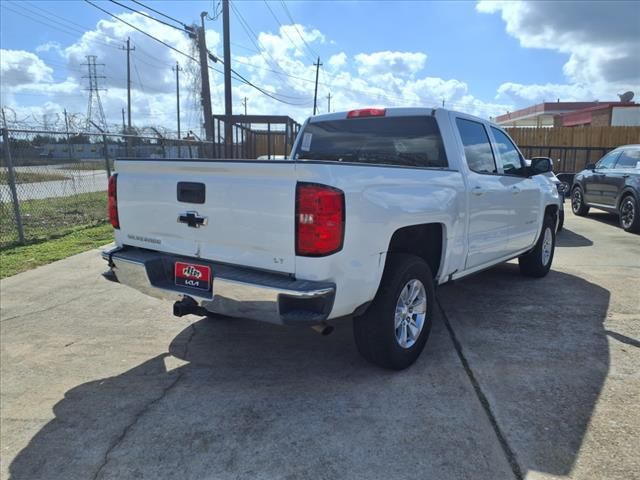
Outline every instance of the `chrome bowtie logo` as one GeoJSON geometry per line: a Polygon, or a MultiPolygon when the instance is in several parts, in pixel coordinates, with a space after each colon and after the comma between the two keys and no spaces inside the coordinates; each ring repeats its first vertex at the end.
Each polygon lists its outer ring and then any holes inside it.
{"type": "Polygon", "coordinates": [[[190,277],[199,279],[202,277],[202,273],[196,268],[195,267],[190,265],[190,266],[185,267],[182,271],[183,275],[187,277],[190,277]]]}

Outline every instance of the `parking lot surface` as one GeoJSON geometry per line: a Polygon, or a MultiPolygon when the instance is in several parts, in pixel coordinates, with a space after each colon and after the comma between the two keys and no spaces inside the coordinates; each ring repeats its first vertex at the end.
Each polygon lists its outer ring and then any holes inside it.
{"type": "Polygon", "coordinates": [[[99,277],[106,264],[92,251],[1,281],[1,422],[0,453],[2,478],[21,479],[230,479],[241,478],[378,479],[640,479],[640,236],[624,233],[610,216],[599,212],[581,219],[568,214],[565,231],[560,233],[552,272],[542,280],[522,278],[514,261],[437,289],[440,307],[427,348],[414,366],[403,372],[383,371],[360,359],[351,338],[351,321],[340,322],[333,334],[325,338],[306,328],[289,328],[230,318],[172,317],[170,303],[153,299],[99,277]]]}

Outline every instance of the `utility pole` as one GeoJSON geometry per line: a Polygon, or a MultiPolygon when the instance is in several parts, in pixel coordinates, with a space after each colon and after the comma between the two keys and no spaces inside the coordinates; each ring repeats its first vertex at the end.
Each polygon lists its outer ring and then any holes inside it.
{"type": "Polygon", "coordinates": [[[328,101],[328,106],[327,113],[331,113],[331,93],[329,92],[327,97],[328,101]]]}
{"type": "MultiPolygon", "coordinates": [[[[201,26],[198,30],[198,42],[201,77],[201,99],[203,108],[205,135],[205,140],[210,142],[213,141],[213,124],[211,98],[208,67],[208,54],[205,35],[204,18],[209,14],[206,12],[201,12],[201,26]]],[[[207,151],[213,152],[213,148],[205,149],[207,151]]]]}
{"type": "Polygon", "coordinates": [[[314,100],[313,115],[316,115],[317,107],[317,91],[318,87],[319,67],[323,65],[320,63],[320,59],[318,56],[317,62],[313,64],[316,68],[315,90],[314,96],[314,100]]]}
{"type": "Polygon", "coordinates": [[[178,140],[182,139],[181,138],[181,134],[180,111],[180,95],[179,76],[179,72],[184,70],[179,66],[179,62],[176,62],[176,66],[172,67],[172,71],[175,71],[176,75],[176,96],[177,118],[177,130],[178,140]]]}
{"type": "Polygon", "coordinates": [[[242,104],[243,104],[244,108],[244,115],[247,116],[247,97],[244,97],[242,104]]]}
{"type": "Polygon", "coordinates": [[[231,121],[232,115],[231,65],[230,36],[229,1],[230,0],[222,0],[223,16],[223,29],[224,61],[224,80],[225,102],[225,152],[227,157],[231,156],[233,141],[232,137],[233,133],[231,121]]]}
{"type": "Polygon", "coordinates": [[[127,54],[127,111],[128,115],[127,128],[127,133],[131,133],[132,128],[131,119],[131,87],[130,64],[130,52],[136,49],[130,46],[130,39],[128,36],[126,43],[126,47],[120,47],[121,50],[126,50],[127,54]]]}
{"type": "Polygon", "coordinates": [[[122,111],[122,130],[123,134],[126,133],[125,118],[125,110],[123,106],[122,111]]]}
{"type": "Polygon", "coordinates": [[[443,97],[442,102],[442,106],[444,109],[445,105],[445,100],[443,97]]]}

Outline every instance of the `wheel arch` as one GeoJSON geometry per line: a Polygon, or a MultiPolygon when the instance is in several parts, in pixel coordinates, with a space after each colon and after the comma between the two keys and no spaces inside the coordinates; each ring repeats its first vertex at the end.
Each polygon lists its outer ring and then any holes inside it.
{"type": "Polygon", "coordinates": [[[628,196],[631,196],[635,198],[636,204],[639,203],[639,196],[637,192],[630,186],[625,186],[627,187],[624,187],[618,198],[616,205],[616,209],[619,210],[621,206],[622,200],[628,196]]]}
{"type": "Polygon", "coordinates": [[[551,215],[557,222],[557,220],[559,213],[559,207],[558,205],[550,204],[545,207],[544,216],[551,215]]]}
{"type": "Polygon", "coordinates": [[[444,225],[440,223],[427,223],[402,227],[398,229],[392,234],[387,251],[387,255],[390,253],[404,253],[416,255],[424,260],[428,265],[432,273],[434,279],[437,279],[445,257],[446,241],[445,234],[446,230],[444,225]]]}

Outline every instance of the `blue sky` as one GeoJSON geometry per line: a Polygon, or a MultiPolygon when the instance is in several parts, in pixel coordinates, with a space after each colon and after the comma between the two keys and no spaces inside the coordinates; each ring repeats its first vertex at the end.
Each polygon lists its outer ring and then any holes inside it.
{"type": "MultiPolygon", "coordinates": [[[[345,109],[366,104],[431,105],[443,98],[451,107],[487,117],[544,100],[616,100],[616,92],[640,86],[640,64],[636,50],[640,41],[633,25],[640,16],[639,2],[515,2],[357,2],[319,1],[293,2],[268,1],[271,11],[263,1],[235,1],[231,16],[231,33],[235,68],[253,82],[302,106],[277,103],[245,85],[236,85],[233,103],[237,111],[243,96],[248,96],[251,113],[288,113],[300,121],[311,112],[308,103],[313,94],[313,83],[293,78],[313,79],[312,55],[318,53],[324,63],[320,91],[322,99],[331,90],[334,108],[345,109]],[[631,20],[608,21],[607,12],[627,9],[631,20]],[[238,14],[244,18],[257,38],[245,31],[238,14]],[[606,76],[615,66],[616,78],[606,76]],[[299,36],[303,35],[310,48],[304,46],[299,36]],[[298,26],[294,29],[286,9],[298,26]]],[[[82,1],[2,1],[1,39],[3,73],[2,103],[16,111],[25,111],[37,116],[61,107],[81,114],[86,106],[80,61],[88,54],[98,54],[98,62],[105,63],[105,109],[110,122],[115,122],[122,104],[124,53],[116,49],[129,34],[140,49],[134,53],[134,111],[141,121],[166,123],[171,129],[174,87],[170,67],[175,61],[191,62],[133,31],[82,1]]],[[[101,6],[185,51],[192,48],[188,39],[178,32],[138,16],[111,2],[98,1],[101,6]]],[[[201,11],[215,12],[217,1],[148,1],[142,3],[187,23],[197,22],[201,11]]],[[[197,100],[193,91],[192,72],[185,73],[185,120],[198,124],[197,100]]],[[[209,48],[221,55],[221,18],[207,22],[209,48]]],[[[212,73],[214,110],[221,100],[220,75],[212,73]]],[[[120,2],[133,8],[142,8],[128,0],[120,2]]]]}

